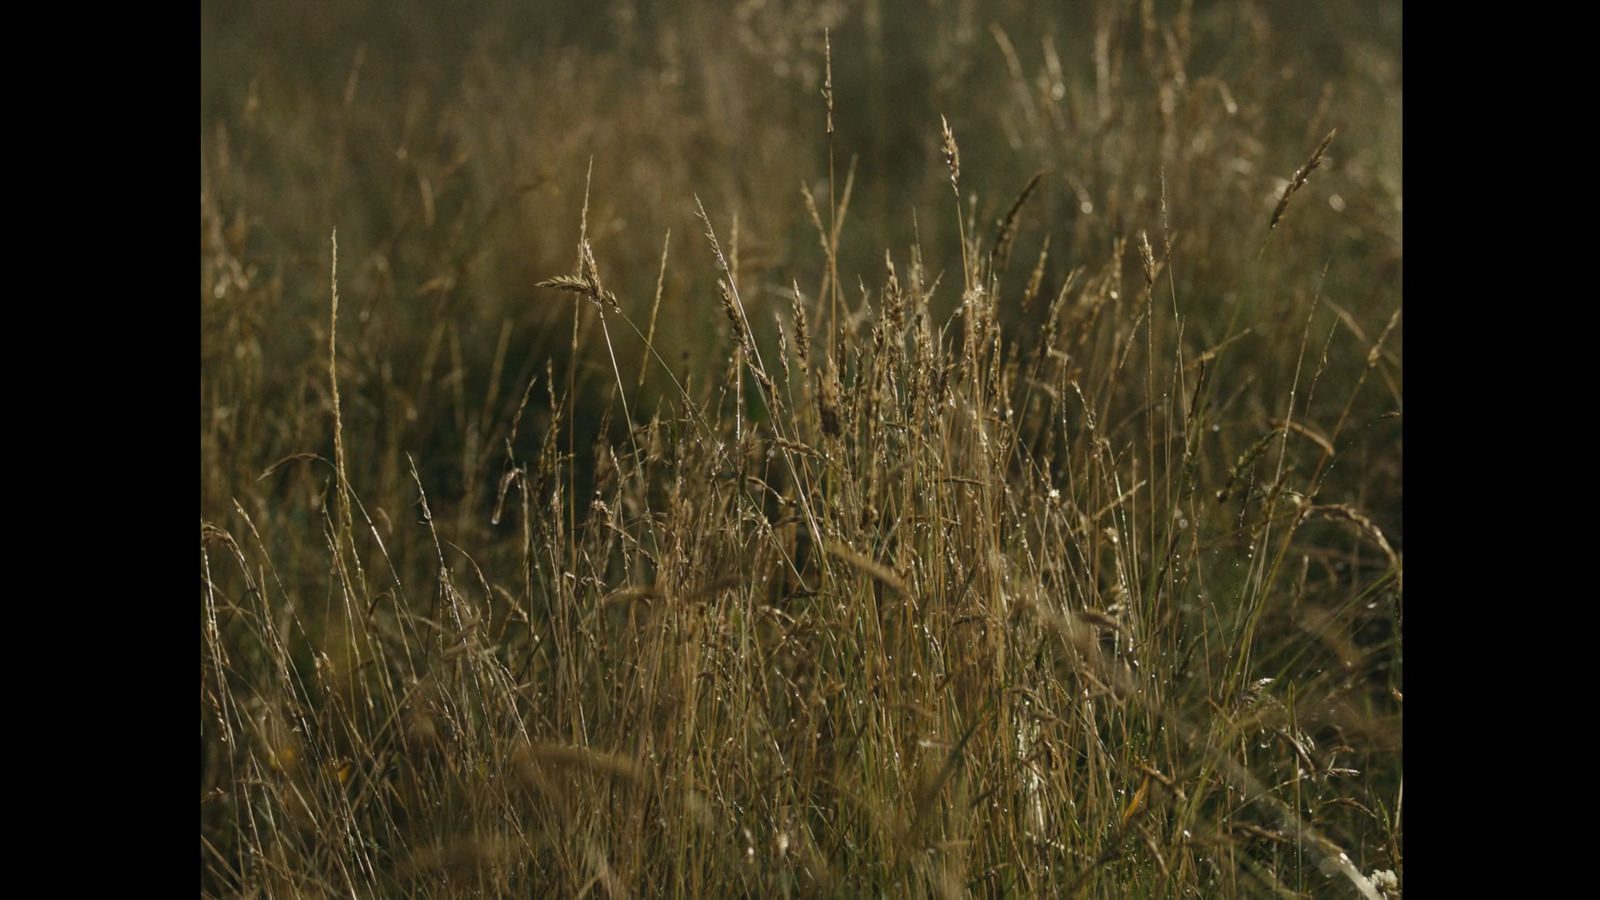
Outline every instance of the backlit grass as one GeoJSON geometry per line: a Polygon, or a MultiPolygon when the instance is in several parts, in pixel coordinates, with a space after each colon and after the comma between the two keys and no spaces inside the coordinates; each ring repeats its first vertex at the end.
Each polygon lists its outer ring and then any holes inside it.
{"type": "Polygon", "coordinates": [[[1175,3],[607,4],[550,10],[286,1],[202,10],[201,211],[201,894],[208,896],[1399,896],[1403,873],[1402,212],[1399,26],[1383,3],[1338,14],[1175,3]]]}

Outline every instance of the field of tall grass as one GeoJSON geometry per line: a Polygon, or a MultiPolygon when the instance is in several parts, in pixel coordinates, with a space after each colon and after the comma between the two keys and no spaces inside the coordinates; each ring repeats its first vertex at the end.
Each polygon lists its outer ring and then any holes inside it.
{"type": "Polygon", "coordinates": [[[977,0],[539,4],[263,0],[201,6],[201,896],[211,897],[1400,897],[1403,881],[1402,86],[1399,5],[977,0]]]}

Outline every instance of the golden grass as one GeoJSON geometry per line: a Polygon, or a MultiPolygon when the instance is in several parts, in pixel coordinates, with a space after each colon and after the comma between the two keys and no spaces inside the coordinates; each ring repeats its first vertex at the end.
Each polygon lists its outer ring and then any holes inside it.
{"type": "Polygon", "coordinates": [[[202,70],[202,894],[206,896],[1398,896],[1403,867],[1400,236],[1397,35],[1346,28],[1308,52],[1309,25],[1293,16],[1109,2],[1056,11],[999,3],[982,29],[963,4],[847,12],[813,2],[718,11],[619,5],[611,32],[575,15],[540,24],[467,6],[470,39],[448,46],[428,5],[400,3],[374,23],[353,5],[310,18],[297,5],[217,12],[218,64],[202,70]],[[299,34],[311,62],[230,75],[248,56],[249,26],[299,34]],[[880,141],[911,114],[913,147],[880,141]],[[852,158],[836,186],[834,149],[852,158]]]}

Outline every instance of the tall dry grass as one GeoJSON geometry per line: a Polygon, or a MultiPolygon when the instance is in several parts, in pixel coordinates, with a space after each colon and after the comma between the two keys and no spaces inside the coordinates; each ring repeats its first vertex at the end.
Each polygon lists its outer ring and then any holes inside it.
{"type": "Polygon", "coordinates": [[[201,335],[202,893],[207,896],[1398,896],[1403,870],[1399,26],[1191,3],[933,4],[911,10],[871,3],[606,8],[607,18],[467,8],[444,29],[424,5],[203,9],[201,335]],[[302,49],[292,60],[248,47],[263,32],[302,49]]]}

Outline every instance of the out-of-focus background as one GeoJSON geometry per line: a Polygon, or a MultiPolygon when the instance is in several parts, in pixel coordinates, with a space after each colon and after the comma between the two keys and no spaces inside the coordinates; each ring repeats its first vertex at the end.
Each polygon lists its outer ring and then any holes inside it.
{"type": "MultiPolygon", "coordinates": [[[[1172,271],[1190,308],[1231,302],[1283,184],[1334,126],[1341,135],[1300,203],[1326,208],[1311,266],[1329,265],[1328,282],[1364,285],[1331,298],[1367,329],[1380,328],[1399,283],[1402,209],[1400,7],[1389,3],[888,2],[564,3],[261,0],[202,4],[200,128],[203,251],[202,370],[215,374],[223,357],[240,364],[230,383],[203,386],[202,509],[215,514],[229,503],[227,479],[330,441],[310,414],[270,429],[240,420],[301,405],[322,364],[331,231],[339,229],[344,341],[371,357],[351,360],[349,427],[399,439],[426,460],[456,459],[436,474],[446,495],[462,493],[460,456],[472,430],[439,375],[458,366],[468,395],[482,397],[497,353],[505,385],[489,418],[505,418],[527,378],[568,353],[570,305],[534,284],[573,270],[586,184],[589,234],[608,286],[643,327],[671,230],[657,346],[668,364],[700,363],[717,330],[714,263],[694,211],[697,197],[727,242],[737,226],[741,284],[763,334],[796,280],[811,294],[824,255],[801,190],[827,215],[830,165],[835,198],[855,173],[838,259],[844,285],[877,288],[885,249],[903,260],[912,245],[951,262],[959,239],[940,142],[943,115],[959,140],[968,215],[990,229],[1035,171],[1046,174],[1016,240],[1017,267],[1032,265],[1045,234],[1052,238],[1046,281],[1106,255],[1114,240],[1161,229],[1164,174],[1168,220],[1190,263],[1172,271]],[[827,135],[824,35],[831,35],[834,135],[827,135]]],[[[1271,298],[1247,298],[1258,328],[1272,328],[1271,298]]],[[[944,290],[937,302],[952,310],[961,291],[944,290]]],[[[391,459],[385,482],[404,475],[391,459]]]]}

